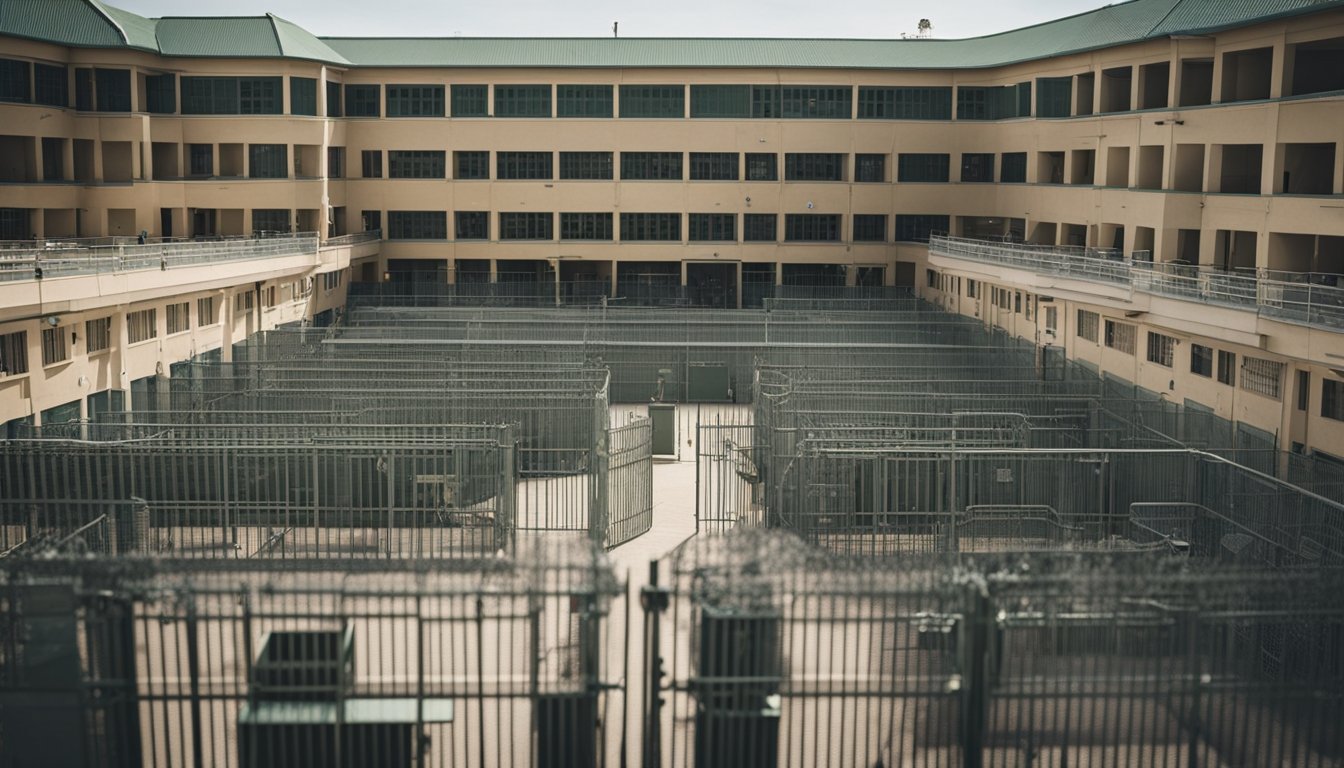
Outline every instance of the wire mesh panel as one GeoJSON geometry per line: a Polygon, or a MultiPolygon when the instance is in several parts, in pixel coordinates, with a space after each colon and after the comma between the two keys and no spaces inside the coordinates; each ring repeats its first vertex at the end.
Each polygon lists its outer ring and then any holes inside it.
{"type": "Polygon", "coordinates": [[[754,445],[755,431],[750,423],[734,423],[740,420],[717,415],[711,423],[697,423],[696,454],[697,468],[696,531],[707,533],[722,533],[737,527],[757,527],[764,524],[764,495],[765,486],[763,452],[754,445]]]}
{"type": "Polygon", "coordinates": [[[653,523],[653,479],[652,474],[653,434],[651,422],[647,419],[638,419],[608,431],[606,465],[605,531],[603,541],[608,548],[615,547],[649,531],[653,523]]]}

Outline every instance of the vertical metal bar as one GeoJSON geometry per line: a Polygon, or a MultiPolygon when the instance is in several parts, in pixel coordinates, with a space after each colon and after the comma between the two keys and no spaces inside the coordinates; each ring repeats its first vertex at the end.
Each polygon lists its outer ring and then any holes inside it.
{"type": "Polygon", "coordinates": [[[188,664],[190,699],[192,752],[193,766],[197,768],[204,768],[205,764],[203,753],[202,736],[201,696],[199,666],[199,652],[197,644],[197,629],[196,608],[194,599],[190,599],[186,607],[185,628],[188,656],[188,664]]]}

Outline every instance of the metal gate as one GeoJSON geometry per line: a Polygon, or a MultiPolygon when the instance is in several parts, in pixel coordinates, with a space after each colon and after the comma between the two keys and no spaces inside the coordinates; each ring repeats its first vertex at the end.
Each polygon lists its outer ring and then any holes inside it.
{"type": "Polygon", "coordinates": [[[651,422],[643,417],[607,431],[606,479],[598,479],[605,484],[605,508],[602,515],[602,544],[609,549],[629,541],[650,530],[653,519],[652,456],[653,439],[651,422]]]}
{"type": "Polygon", "coordinates": [[[763,522],[764,463],[759,460],[761,452],[754,446],[754,427],[750,424],[697,424],[696,455],[697,465],[696,532],[722,532],[738,527],[759,527],[763,522]]]}

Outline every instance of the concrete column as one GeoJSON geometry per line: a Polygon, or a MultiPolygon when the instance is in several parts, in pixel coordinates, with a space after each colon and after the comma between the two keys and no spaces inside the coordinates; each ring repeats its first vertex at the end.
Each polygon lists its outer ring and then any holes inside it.
{"type": "Polygon", "coordinates": [[[1223,82],[1224,56],[1221,50],[1216,45],[1213,54],[1213,67],[1211,95],[1211,103],[1216,104],[1223,102],[1223,95],[1222,90],[1223,82]]]}
{"type": "Polygon", "coordinates": [[[36,183],[42,183],[45,179],[44,144],[43,137],[38,136],[31,139],[33,162],[32,181],[36,183]]]}
{"type": "Polygon", "coordinates": [[[1181,78],[1181,70],[1178,44],[1174,45],[1169,59],[1169,68],[1168,91],[1167,99],[1168,109],[1174,110],[1178,109],[1179,99],[1179,85],[1181,78]]]}
{"type": "Polygon", "coordinates": [[[1282,36],[1274,44],[1272,50],[1272,66],[1270,78],[1270,99],[1278,99],[1291,92],[1291,83],[1293,63],[1288,55],[1290,50],[1282,36]]]}
{"type": "Polygon", "coordinates": [[[1286,151],[1284,145],[1272,140],[1277,139],[1277,131],[1272,131],[1269,137],[1271,141],[1263,145],[1262,154],[1261,186],[1260,194],[1267,195],[1282,192],[1282,179],[1277,170],[1283,167],[1286,151]]]}
{"type": "Polygon", "coordinates": [[[126,369],[125,352],[129,343],[126,306],[117,307],[120,311],[113,314],[111,321],[111,333],[114,339],[114,345],[111,351],[111,372],[117,387],[125,392],[125,406],[127,410],[133,409],[134,405],[130,388],[130,377],[126,369]]]}
{"type": "MultiPolygon", "coordinates": [[[[326,85],[327,69],[325,65],[320,67],[317,78],[316,95],[318,115],[324,117],[328,114],[327,103],[327,90],[326,85]]],[[[324,131],[324,146],[326,142],[326,131],[324,131]]]]}
{"type": "Polygon", "coordinates": [[[141,95],[139,85],[139,77],[140,73],[137,67],[132,66],[130,69],[130,109],[131,113],[136,113],[145,111],[144,106],[141,102],[141,95]]]}
{"type": "Polygon", "coordinates": [[[1222,149],[1220,144],[1207,144],[1206,149],[1206,154],[1204,166],[1204,173],[1203,190],[1207,193],[1218,192],[1222,169],[1222,149]]]}
{"type": "Polygon", "coordinates": [[[611,279],[609,289],[609,296],[613,299],[617,297],[618,273],[618,267],[619,261],[616,259],[612,259],[611,264],[611,279]]]}
{"type": "Polygon", "coordinates": [[[94,139],[92,144],[93,181],[101,184],[104,180],[103,157],[103,141],[94,139]]]}
{"type": "Polygon", "coordinates": [[[74,172],[74,143],[73,139],[67,138],[62,141],[62,160],[63,172],[62,176],[65,181],[73,181],[75,177],[74,172]]]}
{"type": "Polygon", "coordinates": [[[1344,143],[1335,142],[1333,181],[1333,194],[1338,195],[1344,194],[1344,143]]]}

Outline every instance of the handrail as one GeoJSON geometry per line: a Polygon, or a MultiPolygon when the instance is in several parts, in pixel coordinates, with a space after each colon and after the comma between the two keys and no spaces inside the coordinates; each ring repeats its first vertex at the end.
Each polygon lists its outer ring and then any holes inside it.
{"type": "Polygon", "coordinates": [[[107,245],[74,245],[68,249],[52,241],[42,248],[0,250],[0,283],[71,276],[173,268],[213,263],[316,254],[318,250],[318,239],[315,233],[301,233],[294,236],[228,239],[184,242],[174,241],[141,244],[137,241],[107,245]]]}

